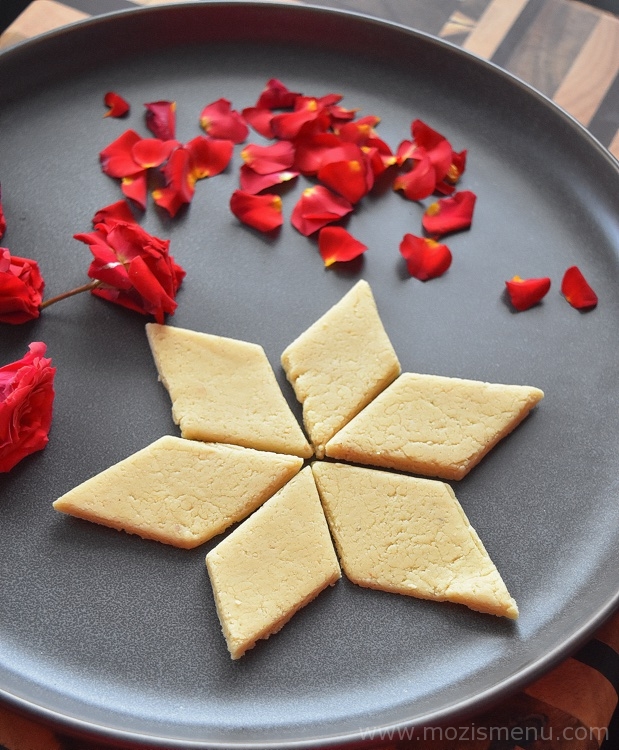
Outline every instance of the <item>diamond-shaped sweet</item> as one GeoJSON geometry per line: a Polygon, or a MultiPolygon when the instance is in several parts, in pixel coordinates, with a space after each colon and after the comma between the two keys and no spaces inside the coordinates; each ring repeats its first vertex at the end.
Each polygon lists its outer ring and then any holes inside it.
{"type": "Polygon", "coordinates": [[[518,608],[477,534],[470,524],[451,487],[441,481],[412,477],[385,471],[336,463],[316,462],[311,466],[343,569],[348,578],[361,586],[433,600],[461,603],[474,610],[515,619],[518,615],[518,608]]]}
{"type": "Polygon", "coordinates": [[[295,613],[342,576],[311,470],[308,466],[206,555],[206,563],[213,589],[217,610],[232,659],[238,659],[260,639],[264,639],[277,632],[295,613]]]}
{"type": "Polygon", "coordinates": [[[180,426],[182,436],[189,439],[228,443],[269,451],[291,454],[307,458],[312,455],[312,450],[282,393],[271,366],[261,346],[247,342],[149,322],[146,326],[147,336],[161,381],[168,391],[172,401],[173,420],[180,426]]]}
{"type": "Polygon", "coordinates": [[[303,404],[303,420],[318,458],[323,458],[326,442],[401,373],[399,362],[381,321],[369,284],[362,279],[337,303],[286,348],[281,357],[282,365],[298,399],[303,404]]]}
{"type": "Polygon", "coordinates": [[[544,395],[541,390],[528,386],[496,384],[441,376],[404,373],[326,444],[326,455],[333,458],[448,479],[461,479],[504,437],[520,423],[544,395]]]}
{"type": "Polygon", "coordinates": [[[302,467],[302,458],[227,445],[201,443],[171,436],[164,436],[150,445],[82,483],[55,501],[53,505],[56,510],[110,527],[186,549],[196,547],[247,516],[291,479],[302,467]]]}

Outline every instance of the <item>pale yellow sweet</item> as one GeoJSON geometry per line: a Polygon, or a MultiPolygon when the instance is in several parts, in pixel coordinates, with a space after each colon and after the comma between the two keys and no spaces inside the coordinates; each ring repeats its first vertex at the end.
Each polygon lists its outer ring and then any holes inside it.
{"type": "Polygon", "coordinates": [[[518,606],[510,595],[499,573],[448,484],[435,480],[417,478],[385,471],[336,463],[316,462],[311,466],[343,569],[348,578],[361,586],[438,601],[446,601],[464,604],[473,610],[514,619],[518,616],[518,606]]]}
{"type": "Polygon", "coordinates": [[[278,490],[301,469],[302,461],[299,457],[253,450],[230,445],[208,444],[170,436],[165,436],[74,488],[52,504],[56,510],[100,524],[175,546],[188,549],[198,546],[247,516],[278,490]]]}
{"type": "Polygon", "coordinates": [[[326,455],[333,458],[448,479],[461,479],[504,437],[514,429],[543,397],[543,392],[536,387],[498,384],[440,376],[404,373],[326,444],[326,455]]]}
{"type": "Polygon", "coordinates": [[[189,439],[228,443],[264,450],[290,454],[307,458],[312,455],[312,450],[282,393],[271,366],[261,346],[247,342],[149,322],[146,326],[147,336],[161,381],[171,396],[173,419],[180,427],[182,436],[189,439]]]}
{"type": "Polygon", "coordinates": [[[369,284],[362,279],[338,302],[285,349],[281,358],[282,365],[299,401],[303,406],[303,420],[317,457],[322,459],[326,442],[400,374],[400,364],[380,319],[369,284]]]}
{"type": "Polygon", "coordinates": [[[206,563],[223,632],[232,658],[237,660],[260,639],[264,639],[277,632],[295,613],[342,576],[311,471],[308,466],[206,555],[206,563]]]}

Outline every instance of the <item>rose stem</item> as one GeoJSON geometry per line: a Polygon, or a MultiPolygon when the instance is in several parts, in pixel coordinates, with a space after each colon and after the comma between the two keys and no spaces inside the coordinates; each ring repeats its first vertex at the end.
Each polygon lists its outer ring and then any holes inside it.
{"type": "Polygon", "coordinates": [[[102,283],[98,280],[93,280],[93,281],[69,291],[63,293],[46,300],[39,305],[39,309],[42,310],[52,304],[64,299],[86,291],[89,291],[95,288],[102,283]]]}

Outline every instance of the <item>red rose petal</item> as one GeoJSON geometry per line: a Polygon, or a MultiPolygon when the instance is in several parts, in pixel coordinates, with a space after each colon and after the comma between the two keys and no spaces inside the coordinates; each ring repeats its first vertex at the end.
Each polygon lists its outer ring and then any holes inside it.
{"type": "Polygon", "coordinates": [[[48,435],[52,420],[54,393],[53,383],[56,370],[51,365],[51,359],[45,357],[46,345],[41,342],[34,342],[29,345],[29,351],[23,358],[0,368],[0,472],[8,472],[26,456],[44,448],[48,442],[48,435]]]}
{"type": "Polygon", "coordinates": [[[548,277],[544,277],[524,279],[518,276],[514,276],[511,280],[505,282],[507,291],[512,305],[517,311],[524,311],[539,303],[549,290],[551,285],[551,279],[548,277]]]}
{"type": "Polygon", "coordinates": [[[133,130],[129,129],[124,132],[120,136],[101,151],[99,155],[102,171],[109,176],[116,178],[121,178],[137,174],[144,169],[134,161],[132,154],[132,150],[135,144],[142,139],[140,135],[133,130]]]}
{"type": "Polygon", "coordinates": [[[422,281],[438,277],[445,273],[452,263],[452,256],[448,247],[433,240],[407,233],[400,244],[400,252],[406,261],[409,274],[422,281]]]}
{"type": "Polygon", "coordinates": [[[446,234],[468,228],[471,224],[476,200],[476,195],[471,191],[461,191],[448,198],[440,199],[427,208],[422,219],[422,226],[427,233],[435,237],[440,237],[446,234]]]}
{"type": "Polygon", "coordinates": [[[270,109],[254,107],[250,107],[242,110],[242,117],[255,131],[266,138],[273,138],[274,136],[271,125],[273,113],[270,109]]]}
{"type": "Polygon", "coordinates": [[[214,138],[219,138],[231,141],[235,143],[241,143],[246,140],[249,132],[247,125],[240,113],[232,109],[230,101],[224,98],[220,98],[204,107],[200,115],[200,125],[208,135],[214,138]]]}
{"type": "Polygon", "coordinates": [[[282,210],[282,202],[280,197],[274,194],[254,195],[237,189],[232,195],[230,201],[230,207],[233,214],[242,222],[262,232],[270,232],[283,224],[282,210]]]}
{"type": "Polygon", "coordinates": [[[296,204],[291,215],[291,223],[301,234],[308,236],[330,223],[338,220],[352,211],[354,207],[346,199],[335,194],[321,184],[304,190],[296,204]]]}
{"type": "Polygon", "coordinates": [[[372,186],[373,180],[373,175],[367,167],[365,159],[361,160],[338,161],[325,164],[318,171],[318,179],[327,186],[339,194],[351,203],[355,204],[364,197],[372,186]]]}
{"type": "Polygon", "coordinates": [[[234,144],[231,140],[221,139],[214,139],[204,136],[197,136],[185,145],[191,156],[191,173],[194,180],[215,176],[226,169],[232,157],[234,144]]]}
{"type": "Polygon", "coordinates": [[[296,171],[285,170],[263,175],[254,172],[251,168],[246,165],[242,165],[240,171],[240,186],[241,190],[252,194],[256,194],[266,189],[292,180],[299,176],[300,173],[296,171]]]}
{"type": "Polygon", "coordinates": [[[190,203],[193,198],[195,182],[191,173],[191,154],[188,149],[181,147],[173,152],[163,170],[166,181],[166,186],[152,192],[155,204],[167,211],[171,217],[174,217],[182,206],[190,203]]]}
{"type": "Polygon", "coordinates": [[[124,200],[120,200],[97,211],[92,220],[93,226],[100,224],[104,224],[111,225],[119,221],[123,221],[128,223],[135,222],[134,216],[128,203],[124,200]]]}
{"type": "Polygon", "coordinates": [[[131,155],[135,163],[144,169],[160,166],[168,157],[172,149],[163,141],[158,138],[144,138],[136,142],[131,149],[131,155]]]}
{"type": "Polygon", "coordinates": [[[367,250],[367,246],[362,243],[354,237],[342,227],[332,227],[326,226],[320,230],[318,237],[319,252],[324,262],[325,266],[329,266],[336,262],[346,262],[358,257],[367,250]]]}
{"type": "Polygon", "coordinates": [[[139,174],[125,177],[121,179],[121,190],[124,196],[136,202],[142,210],[145,210],[147,199],[147,175],[146,170],[142,170],[139,174]]]}
{"type": "Polygon", "coordinates": [[[571,306],[577,309],[585,310],[594,308],[598,302],[598,298],[596,294],[589,284],[580,270],[577,266],[572,266],[566,270],[563,277],[561,287],[561,291],[565,298],[571,306]]]}
{"type": "Polygon", "coordinates": [[[130,107],[129,103],[120,95],[113,91],[109,91],[104,96],[104,104],[109,108],[103,117],[114,117],[116,118],[121,117],[129,111],[130,107]]]}
{"type": "Polygon", "coordinates": [[[290,91],[282,82],[272,77],[267,83],[260,95],[256,103],[256,107],[269,110],[278,109],[288,109],[294,107],[297,98],[302,94],[290,91]]]}
{"type": "Polygon", "coordinates": [[[44,288],[44,280],[36,261],[11,255],[8,249],[0,247],[0,323],[19,324],[38,318],[40,313],[39,306],[42,301],[42,295],[44,288]]]}
{"type": "Polygon", "coordinates": [[[287,141],[282,141],[269,146],[262,146],[254,144],[250,144],[241,150],[241,156],[246,165],[258,174],[268,174],[281,171],[292,167],[295,157],[295,151],[293,145],[287,141]]]}
{"type": "Polygon", "coordinates": [[[167,101],[163,100],[144,104],[146,110],[145,119],[147,127],[155,137],[164,141],[175,140],[176,136],[176,103],[173,101],[167,101]]]}
{"type": "Polygon", "coordinates": [[[271,129],[276,138],[284,140],[291,140],[303,133],[325,132],[329,126],[330,122],[328,114],[315,98],[303,99],[302,106],[292,112],[274,115],[271,120],[271,129]],[[307,125],[313,126],[308,130],[307,125]]]}
{"type": "MultiPolygon", "coordinates": [[[[423,121],[416,119],[411,123],[411,130],[415,145],[423,150],[430,160],[435,170],[436,176],[436,182],[441,181],[449,171],[452,162],[453,150],[448,140],[441,134],[430,127],[423,121]]],[[[414,152],[412,158],[416,158],[414,152]]]]}
{"type": "Polygon", "coordinates": [[[342,143],[338,136],[332,133],[317,133],[299,138],[294,141],[295,149],[295,155],[294,168],[305,175],[313,175],[317,173],[321,165],[330,161],[335,161],[354,157],[358,152],[351,155],[341,151],[342,143]]]}
{"type": "Polygon", "coordinates": [[[401,190],[407,199],[414,201],[418,201],[431,195],[435,188],[436,184],[436,174],[433,166],[429,158],[426,156],[416,162],[411,170],[399,176],[394,180],[393,187],[394,190],[401,190]]]}

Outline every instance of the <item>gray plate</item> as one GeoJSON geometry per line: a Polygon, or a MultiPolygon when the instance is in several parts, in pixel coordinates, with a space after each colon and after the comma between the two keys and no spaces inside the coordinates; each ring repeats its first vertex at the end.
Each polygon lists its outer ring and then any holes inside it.
{"type": "MultiPolygon", "coordinates": [[[[521,608],[516,624],[453,606],[364,590],[342,580],[237,663],[226,654],[203,561],[211,543],[189,553],[61,516],[50,507],[57,495],[164,434],[177,434],[146,343],[143,317],[83,294],[49,309],[34,324],[1,327],[1,362],[20,358],[31,340],[44,340],[58,370],[55,417],[49,446],[0,479],[0,687],[8,702],[77,734],[170,747],[309,745],[360,738],[373,728],[434,724],[474,714],[542,673],[581,642],[613,610],[618,594],[619,533],[617,396],[619,297],[617,198],[619,185],[618,165],[579,125],[531,89],[492,66],[438,40],[364,17],[280,4],[179,4],[102,17],[9,50],[0,56],[0,176],[9,229],[3,243],[17,255],[39,258],[50,295],[84,282],[90,255],[71,235],[88,230],[94,211],[120,198],[119,185],[99,171],[98,152],[129,126],[145,134],[142,102],[176,99],[180,140],[198,136],[201,106],[225,96],[238,108],[252,104],[270,76],[306,94],[343,93],[345,105],[382,116],[379,133],[393,148],[408,135],[411,119],[421,117],[470,155],[461,187],[479,194],[473,228],[449,238],[454,264],[442,278],[424,284],[407,276],[397,249],[404,232],[419,233],[422,208],[387,189],[366,197],[347,224],[370,249],[361,263],[325,271],[314,244],[286,224],[277,237],[265,237],[239,224],[228,210],[229,195],[237,185],[238,150],[227,174],[199,183],[192,206],[172,221],[149,207],[142,223],[151,232],[171,239],[172,252],[188,272],[171,324],[261,343],[276,369],[285,393],[300,414],[277,362],[284,347],[362,277],[371,283],[384,323],[406,370],[539,386],[547,395],[535,413],[454,489],[521,608]],[[504,281],[514,275],[552,277],[553,287],[541,306],[513,314],[503,296],[504,281]],[[562,273],[578,263],[601,298],[597,309],[584,315],[570,308],[558,292],[562,273]],[[121,93],[134,105],[128,120],[103,119],[102,94],[111,88],[121,93]]],[[[306,181],[283,191],[286,217],[306,181]]]]}

